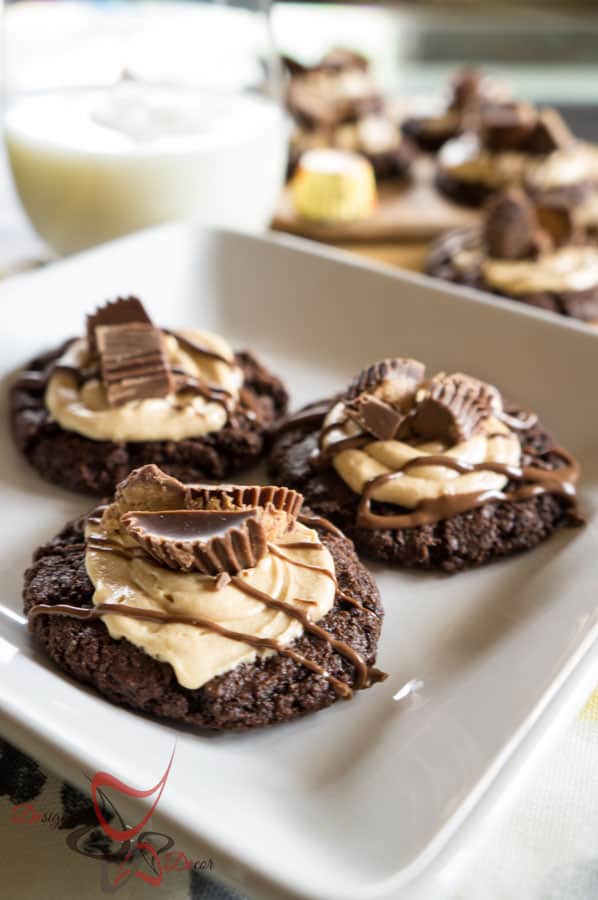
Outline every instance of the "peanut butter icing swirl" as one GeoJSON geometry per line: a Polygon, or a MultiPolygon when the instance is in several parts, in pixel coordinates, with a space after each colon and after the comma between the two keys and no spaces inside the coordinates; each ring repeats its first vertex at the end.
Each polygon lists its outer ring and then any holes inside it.
{"type": "Polygon", "coordinates": [[[571,292],[588,290],[598,286],[598,248],[589,245],[585,246],[565,246],[535,259],[517,260],[508,260],[488,258],[483,259],[480,252],[480,265],[482,274],[487,284],[496,289],[515,296],[523,296],[529,293],[558,291],[571,292]]]}
{"type": "Polygon", "coordinates": [[[64,430],[73,431],[93,440],[127,441],[178,440],[201,436],[221,429],[228,420],[228,410],[236,404],[243,381],[243,371],[235,364],[233,352],[223,339],[205,331],[187,329],[163,334],[166,356],[175,377],[176,390],[166,396],[131,401],[118,406],[110,406],[99,372],[90,367],[94,359],[85,337],[74,341],[58,361],[46,389],[46,405],[51,416],[64,430]],[[87,377],[80,376],[88,369],[87,377]]]}
{"type": "MultiPolygon", "coordinates": [[[[251,638],[267,638],[285,646],[303,633],[303,623],[292,613],[293,609],[305,614],[307,621],[315,623],[331,609],[335,598],[334,564],[330,552],[320,543],[317,532],[289,518],[289,531],[277,534],[273,552],[265,553],[255,566],[241,571],[238,576],[219,578],[193,571],[170,570],[143,550],[131,532],[128,520],[135,509],[165,514],[174,507],[193,514],[194,497],[203,498],[201,487],[189,492],[178,482],[151,466],[136,470],[118,490],[115,500],[103,512],[99,521],[92,521],[87,525],[85,565],[94,587],[93,604],[98,607],[108,604],[121,604],[158,613],[207,620],[216,624],[217,629],[191,627],[176,621],[157,627],[153,622],[127,616],[107,615],[104,620],[112,638],[125,638],[155,658],[171,663],[180,685],[193,689],[242,663],[253,661],[264,652],[253,645],[251,638]],[[218,631],[222,629],[247,635],[247,643],[231,639],[218,631]],[[261,595],[275,601],[273,605],[262,602],[261,595]]],[[[216,528],[222,509],[212,509],[216,528]]]]}

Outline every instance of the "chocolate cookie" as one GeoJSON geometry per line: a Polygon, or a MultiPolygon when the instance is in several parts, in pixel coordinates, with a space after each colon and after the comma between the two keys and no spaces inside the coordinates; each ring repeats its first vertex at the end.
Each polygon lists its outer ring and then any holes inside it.
{"type": "MultiPolygon", "coordinates": [[[[181,685],[170,662],[160,661],[124,638],[114,639],[101,619],[85,617],[91,613],[94,588],[86,568],[85,517],[68,525],[52,540],[35,551],[32,565],[25,574],[24,604],[34,638],[59,667],[78,680],[93,687],[115,703],[164,718],[211,729],[241,730],[287,721],[328,706],[341,697],[350,698],[353,687],[367,687],[386,676],[373,667],[383,614],[376,584],[360,562],[350,541],[330,524],[312,517],[307,509],[299,512],[299,520],[314,528],[323,547],[329,550],[334,566],[336,593],[331,610],[316,624],[326,634],[305,631],[280,652],[240,664],[193,690],[181,685]],[[67,603],[68,615],[39,613],[40,603],[53,608],[67,603]],[[367,683],[357,684],[363,672],[367,672],[367,683]]],[[[214,577],[214,590],[218,590],[218,577],[214,577]]]]}
{"type": "Polygon", "coordinates": [[[477,207],[498,191],[511,187],[525,188],[537,201],[549,204],[579,205],[593,193],[594,169],[593,157],[587,146],[575,138],[557,112],[552,109],[537,109],[526,103],[507,102],[481,105],[478,126],[445,143],[439,152],[436,185],[439,191],[458,204],[477,207]],[[569,171],[573,165],[578,179],[571,181],[569,171]]]}
{"type": "MultiPolygon", "coordinates": [[[[192,345],[181,333],[164,332],[143,321],[95,326],[94,319],[88,339],[73,340],[30,361],[11,386],[10,400],[13,435],[18,448],[45,479],[71,490],[104,496],[135,467],[154,461],[170,473],[186,480],[221,479],[255,462],[263,453],[268,429],[285,410],[288,398],[282,382],[266,369],[250,352],[237,352],[227,363],[235,373],[236,394],[187,373],[165,358],[164,341],[174,342],[179,355],[185,350],[187,359],[198,353],[220,364],[221,357],[214,351],[192,345]],[[212,427],[199,434],[169,435],[170,420],[166,421],[164,435],[143,437],[147,433],[146,416],[152,414],[159,400],[161,416],[175,419],[179,414],[184,427],[195,423],[196,403],[205,402],[205,408],[217,413],[212,427]],[[70,379],[55,391],[54,401],[63,404],[74,426],[66,428],[48,406],[48,386],[57,375],[70,379]],[[125,426],[130,429],[139,423],[140,437],[106,438],[105,418],[125,415],[125,426]],[[81,344],[89,366],[65,364],[66,354],[81,344]],[[99,404],[104,432],[85,434],[99,404]],[[82,414],[88,384],[96,391],[82,414]],[[97,345],[92,342],[91,334],[99,336],[97,345]]],[[[119,301],[120,315],[132,316],[130,301],[119,301]]],[[[109,305],[110,315],[114,315],[114,305],[109,305]]]]}
{"type": "MultiPolygon", "coordinates": [[[[302,491],[314,512],[329,518],[351,538],[360,552],[372,558],[408,567],[456,572],[464,568],[532,549],[562,525],[580,523],[575,504],[576,463],[557,446],[535,417],[511,408],[499,413],[496,389],[462,375],[439,376],[402,395],[412,398],[402,405],[398,396],[380,393],[371,409],[361,399],[357,407],[351,391],[306,408],[284,422],[275,437],[269,466],[274,479],[302,491]],[[408,506],[371,498],[375,488],[414,473],[420,465],[438,473],[450,468],[457,475],[501,473],[504,482],[501,488],[486,481],[467,494],[410,500],[408,506]],[[490,416],[503,424],[499,440],[510,441],[507,458],[520,460],[517,464],[468,463],[450,448],[459,445],[465,454],[466,443],[480,435],[490,416]],[[341,475],[360,448],[371,447],[375,459],[386,461],[396,440],[395,458],[404,462],[373,469],[373,476],[358,493],[359,473],[352,473],[352,487],[341,475]],[[339,450],[324,441],[349,420],[350,431],[338,440],[339,450]],[[381,415],[380,407],[386,405],[394,414],[381,415]],[[343,452],[347,460],[343,469],[337,462],[343,452]],[[343,419],[333,411],[344,405],[343,419]]],[[[486,429],[488,442],[495,440],[494,425],[486,429]]]]}
{"type": "Polygon", "coordinates": [[[533,200],[517,189],[511,189],[498,195],[488,204],[482,227],[454,230],[440,237],[432,244],[426,263],[426,272],[435,277],[484,290],[536,307],[591,323],[598,323],[598,283],[591,285],[592,275],[598,265],[598,250],[575,220],[574,209],[567,205],[551,204],[535,205],[533,200]],[[581,290],[572,288],[583,276],[587,271],[591,286],[581,290]]]}
{"type": "Polygon", "coordinates": [[[432,153],[437,153],[446,142],[466,131],[475,131],[479,129],[482,109],[486,106],[496,102],[496,97],[501,95],[501,89],[487,80],[478,70],[465,68],[456,72],[450,83],[448,101],[445,107],[435,114],[409,116],[402,124],[403,132],[412,139],[421,150],[432,153]]]}

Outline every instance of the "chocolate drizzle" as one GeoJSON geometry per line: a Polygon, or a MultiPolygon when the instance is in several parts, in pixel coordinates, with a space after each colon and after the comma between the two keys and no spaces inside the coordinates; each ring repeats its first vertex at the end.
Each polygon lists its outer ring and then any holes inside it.
{"type": "Polygon", "coordinates": [[[345,450],[352,449],[360,449],[368,444],[372,442],[372,437],[364,433],[358,433],[331,443],[326,447],[316,449],[310,458],[310,465],[316,470],[325,468],[329,465],[332,458],[337,454],[345,450]]]}
{"type": "MultiPolygon", "coordinates": [[[[376,667],[369,667],[362,655],[345,641],[336,638],[309,618],[302,610],[284,601],[279,600],[247,583],[242,577],[235,575],[229,581],[241,592],[263,603],[269,608],[278,610],[299,621],[305,631],[330,644],[333,649],[353,665],[355,672],[355,680],[353,686],[332,675],[321,665],[279,641],[231,630],[210,619],[145,609],[116,603],[104,603],[92,608],[82,608],[65,604],[52,605],[38,604],[29,611],[30,620],[40,615],[65,615],[84,620],[97,619],[109,614],[114,614],[161,624],[182,624],[211,631],[225,638],[247,644],[258,650],[271,650],[291,658],[320,676],[325,677],[339,696],[350,700],[354,691],[367,688],[388,677],[376,667]]],[[[90,536],[88,543],[90,549],[119,553],[129,559],[138,553],[105,540],[98,540],[98,536],[90,536]]],[[[320,571],[330,576],[336,585],[336,577],[325,569],[304,564],[277,553],[283,559],[289,563],[320,571]]],[[[363,608],[359,602],[339,591],[340,598],[363,608]]],[[[313,601],[296,599],[309,605],[313,601]]],[[[314,544],[314,549],[320,545],[314,544]]]]}
{"type": "Polygon", "coordinates": [[[297,517],[297,519],[300,523],[312,528],[321,528],[335,536],[343,537],[342,531],[326,518],[320,516],[312,515],[304,513],[300,513],[297,517]]]}
{"type": "Polygon", "coordinates": [[[234,361],[229,359],[223,355],[214,350],[196,342],[176,331],[164,328],[160,330],[165,334],[174,337],[180,345],[189,352],[199,354],[225,364],[232,368],[234,365],[234,361]]]}
{"type": "Polygon", "coordinates": [[[469,463],[444,455],[425,456],[409,460],[399,469],[376,477],[365,485],[357,511],[357,525],[368,529],[387,528],[406,528],[435,523],[439,521],[473,509],[489,502],[518,500],[547,493],[561,496],[569,501],[572,521],[579,521],[579,515],[576,509],[576,483],[579,471],[575,459],[563,449],[558,448],[552,451],[562,459],[565,464],[561,469],[542,469],[532,466],[516,466],[495,462],[469,463]],[[376,514],[372,510],[373,495],[378,487],[401,478],[411,470],[421,466],[443,466],[463,474],[479,471],[493,472],[504,475],[511,482],[521,483],[519,487],[503,491],[491,489],[461,494],[447,495],[432,499],[423,499],[413,511],[394,515],[376,514]]]}
{"type": "MultiPolygon", "coordinates": [[[[335,638],[321,626],[313,622],[309,618],[302,610],[274,598],[251,585],[238,576],[234,576],[232,582],[240,591],[264,603],[267,607],[280,610],[300,622],[305,631],[327,642],[339,654],[349,660],[355,669],[355,681],[352,689],[358,690],[366,688],[380,680],[382,675],[377,669],[369,667],[361,654],[344,641],[335,638]]],[[[327,673],[325,669],[319,666],[321,670],[320,674],[325,675],[340,695],[349,700],[353,692],[351,687],[327,673]]]]}
{"type": "MultiPolygon", "coordinates": [[[[282,552],[281,552],[280,548],[273,544],[268,544],[269,551],[282,560],[290,564],[324,575],[332,580],[336,586],[336,578],[334,574],[324,567],[311,564],[301,561],[292,559],[282,552]]],[[[313,549],[317,549],[318,545],[316,544],[310,545],[305,541],[305,546],[313,547],[313,549]]]]}
{"type": "MultiPolygon", "coordinates": [[[[209,619],[163,612],[113,603],[105,603],[92,608],[84,608],[63,604],[52,605],[39,603],[30,610],[28,619],[32,620],[40,615],[65,615],[81,620],[90,620],[99,619],[111,614],[164,625],[179,624],[212,631],[217,634],[228,639],[249,645],[258,650],[270,650],[289,657],[318,675],[327,678],[338,695],[345,699],[351,699],[353,691],[350,685],[332,675],[316,662],[274,639],[258,637],[228,629],[209,619]]],[[[373,674],[371,684],[380,679],[373,674]]]]}
{"type": "Polygon", "coordinates": [[[208,382],[186,373],[181,369],[175,368],[172,370],[174,378],[175,394],[191,392],[198,395],[209,401],[221,404],[229,417],[232,412],[235,402],[232,393],[226,389],[218,386],[209,384],[208,382]]]}

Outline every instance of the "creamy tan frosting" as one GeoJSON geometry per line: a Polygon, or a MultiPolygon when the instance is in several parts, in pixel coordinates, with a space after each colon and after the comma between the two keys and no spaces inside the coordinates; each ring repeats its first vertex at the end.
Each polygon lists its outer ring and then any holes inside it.
{"type": "Polygon", "coordinates": [[[481,238],[475,245],[467,246],[456,253],[452,260],[454,267],[463,273],[479,268],[486,284],[499,291],[517,297],[532,293],[547,291],[583,291],[598,286],[598,247],[577,245],[566,246],[549,253],[542,254],[535,259],[513,260],[505,260],[486,256],[481,238]]]}
{"type": "Polygon", "coordinates": [[[485,281],[493,287],[516,296],[545,291],[583,291],[598,286],[598,247],[584,246],[571,246],[562,248],[533,260],[506,260],[487,258],[481,264],[481,270],[485,281]]]}
{"type": "MultiPolygon", "coordinates": [[[[227,413],[222,404],[188,391],[162,397],[129,402],[119,406],[108,406],[104,385],[99,378],[94,378],[80,385],[74,373],[58,370],[49,378],[45,400],[50,415],[63,429],[79,433],[90,439],[120,441],[182,440],[220,430],[226,423],[227,413]]],[[[232,365],[190,350],[172,335],[165,335],[166,352],[171,366],[205,383],[229,391],[234,401],[243,382],[243,371],[234,364],[234,355],[228,344],[219,336],[197,329],[180,330],[179,335],[216,353],[231,361],[232,365]]],[[[86,338],[81,338],[70,345],[57,364],[82,369],[89,363],[89,351],[86,338]]]]}
{"type": "Polygon", "coordinates": [[[570,186],[596,177],[598,170],[595,153],[586,145],[580,142],[569,148],[558,149],[544,156],[538,156],[516,151],[492,152],[481,147],[479,139],[475,134],[467,133],[448,142],[442,148],[439,155],[440,167],[448,174],[460,180],[470,182],[481,182],[493,188],[527,184],[531,189],[540,190],[570,186]]]}
{"type": "MultiPolygon", "coordinates": [[[[303,633],[302,624],[282,611],[268,608],[264,603],[244,593],[231,583],[216,590],[217,579],[211,576],[167,570],[145,556],[129,558],[118,553],[95,549],[93,541],[86,551],[85,561],[88,574],[94,586],[93,604],[116,603],[164,613],[207,618],[228,629],[253,636],[270,638],[287,645],[303,633]]],[[[261,650],[211,631],[184,624],[158,624],[108,613],[103,619],[110,634],[115,639],[125,638],[154,658],[170,663],[180,684],[189,689],[199,688],[214,677],[274,652],[261,650]]],[[[286,557],[326,571],[304,568],[286,561],[269,551],[254,568],[245,570],[239,575],[248,585],[301,610],[314,622],[326,615],[333,605],[335,596],[334,563],[330,552],[320,544],[317,532],[298,523],[275,545],[286,557]],[[285,547],[296,542],[314,544],[313,549],[285,547]]],[[[94,522],[87,526],[87,538],[97,534],[127,549],[136,544],[117,524],[109,506],[99,524],[94,522]]]]}
{"type": "MultiPolygon", "coordinates": [[[[441,454],[469,463],[494,462],[517,466],[521,456],[521,445],[516,435],[498,418],[491,416],[484,422],[481,430],[464,442],[451,446],[435,441],[414,446],[398,440],[374,441],[358,449],[352,448],[342,450],[332,456],[332,464],[337,473],[355,493],[361,495],[368,482],[377,477],[399,470],[408,460],[441,454]]],[[[509,480],[504,474],[487,471],[478,471],[462,474],[443,466],[421,466],[397,480],[384,482],[372,493],[372,499],[386,502],[412,509],[418,506],[423,500],[487,490],[501,490],[509,480]]],[[[347,421],[342,400],[330,410],[323,423],[323,449],[330,451],[336,442],[360,433],[359,427],[351,420],[347,421]],[[334,422],[339,422],[339,428],[326,431],[334,422]]],[[[425,389],[418,393],[418,399],[425,396],[425,389]]],[[[500,402],[497,393],[496,412],[500,402]]]]}

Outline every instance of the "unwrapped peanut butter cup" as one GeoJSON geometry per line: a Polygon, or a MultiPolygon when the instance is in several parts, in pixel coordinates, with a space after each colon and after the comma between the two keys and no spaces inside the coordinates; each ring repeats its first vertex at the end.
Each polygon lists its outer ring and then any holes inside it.
{"type": "Polygon", "coordinates": [[[130,296],[125,298],[118,298],[114,301],[109,301],[97,308],[95,312],[87,316],[87,339],[89,348],[92,353],[97,352],[96,337],[96,329],[100,326],[107,326],[122,325],[130,323],[140,323],[152,326],[151,320],[142,303],[138,298],[130,296]]]}
{"type": "Polygon", "coordinates": [[[511,260],[534,259],[559,247],[582,241],[584,237],[583,229],[577,220],[574,207],[561,200],[545,200],[541,202],[534,202],[522,189],[513,187],[505,190],[493,197],[487,204],[483,235],[488,255],[493,258],[511,260]]]}
{"type": "Polygon", "coordinates": [[[116,503],[120,525],[143,549],[149,556],[170,569],[215,576],[224,572],[232,575],[256,565],[268,553],[268,544],[279,539],[293,527],[303,501],[302,495],[284,487],[268,486],[186,485],[164,474],[156,466],[147,466],[132,473],[118,489],[116,503]],[[131,508],[130,503],[137,503],[142,508],[131,508]]]}
{"type": "Polygon", "coordinates": [[[406,416],[391,405],[373,395],[363,394],[349,404],[345,404],[345,410],[348,416],[360,426],[362,430],[380,440],[390,440],[395,437],[401,424],[406,416]]]}
{"type": "Polygon", "coordinates": [[[383,360],[373,364],[358,374],[349,387],[346,395],[345,406],[346,414],[366,432],[379,440],[390,440],[395,437],[406,416],[425,374],[425,366],[414,359],[395,358],[383,360]]]}
{"type": "Polygon", "coordinates": [[[142,323],[127,323],[123,324],[97,327],[95,331],[96,342],[100,358],[101,374],[108,402],[113,407],[129,402],[166,396],[175,390],[170,366],[167,357],[162,332],[150,324],[142,323]]]}
{"type": "Polygon", "coordinates": [[[347,401],[354,400],[364,393],[371,394],[389,403],[399,403],[411,399],[424,377],[425,371],[425,366],[416,360],[407,358],[392,358],[376,362],[360,372],[351,383],[346,394],[347,401]]]}
{"type": "Polygon", "coordinates": [[[525,192],[518,188],[510,188],[492,198],[488,203],[484,227],[484,236],[489,255],[493,258],[515,260],[527,258],[533,255],[535,245],[534,240],[538,225],[535,208],[525,192]]]}
{"type": "Polygon", "coordinates": [[[427,393],[416,405],[410,424],[412,432],[422,438],[430,440],[439,440],[450,445],[457,444],[468,439],[479,430],[482,424],[492,413],[498,404],[500,398],[495,388],[467,375],[457,374],[436,376],[430,383],[427,393]]]}

